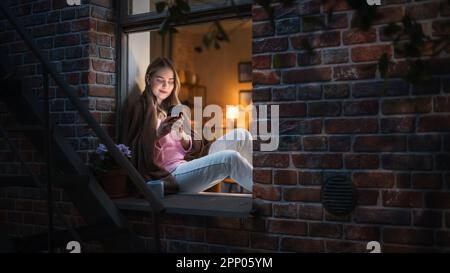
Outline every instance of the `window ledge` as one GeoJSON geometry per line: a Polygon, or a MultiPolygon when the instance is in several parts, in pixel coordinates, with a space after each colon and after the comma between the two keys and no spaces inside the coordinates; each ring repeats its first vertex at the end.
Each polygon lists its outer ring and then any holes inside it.
{"type": "MultiPolygon", "coordinates": [[[[211,193],[203,192],[198,194],[175,194],[166,196],[162,201],[163,204],[166,209],[166,213],[207,216],[240,217],[246,217],[250,215],[252,208],[253,201],[252,194],[211,193]]],[[[133,198],[126,198],[122,199],[115,199],[114,201],[118,208],[124,210],[147,211],[151,210],[147,201],[143,199],[133,198]]]]}

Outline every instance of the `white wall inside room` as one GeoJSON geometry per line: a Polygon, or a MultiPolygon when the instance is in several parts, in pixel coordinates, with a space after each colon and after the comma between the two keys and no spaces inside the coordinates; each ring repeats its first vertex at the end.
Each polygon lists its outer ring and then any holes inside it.
{"type": "Polygon", "coordinates": [[[194,48],[202,44],[202,38],[212,23],[201,24],[183,27],[178,28],[179,33],[176,34],[173,41],[173,59],[175,64],[179,69],[192,71],[198,74],[199,78],[198,83],[207,87],[207,104],[217,104],[224,108],[228,104],[233,104],[235,105],[239,103],[239,90],[252,90],[252,82],[239,83],[238,76],[238,62],[251,62],[252,46],[251,19],[241,20],[235,20],[230,20],[222,21],[223,26],[229,35],[230,43],[220,43],[221,47],[218,51],[214,48],[204,49],[202,53],[195,52],[194,48]]]}

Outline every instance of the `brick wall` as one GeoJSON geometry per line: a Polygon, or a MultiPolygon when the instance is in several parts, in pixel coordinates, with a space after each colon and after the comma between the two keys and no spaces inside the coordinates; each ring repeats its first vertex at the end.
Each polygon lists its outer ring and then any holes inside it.
{"type": "MultiPolygon", "coordinates": [[[[355,27],[356,14],[342,1],[338,1],[332,22],[327,22],[326,12],[329,6],[314,1],[300,1],[290,8],[275,7],[275,28],[271,25],[268,15],[257,5],[253,5],[253,30],[254,100],[256,104],[280,104],[280,145],[278,151],[266,152],[254,151],[255,204],[260,210],[261,216],[248,219],[167,215],[162,219],[161,232],[163,249],[169,252],[245,252],[272,251],[319,252],[366,252],[366,243],[373,240],[380,241],[384,252],[448,251],[450,247],[450,165],[450,119],[449,94],[450,90],[449,49],[435,58],[428,57],[434,75],[431,82],[415,87],[401,79],[401,75],[406,71],[405,60],[397,54],[383,33],[383,28],[390,22],[398,22],[406,12],[418,19],[426,33],[436,38],[449,31],[445,27],[449,20],[450,8],[445,1],[384,1],[379,10],[381,15],[368,32],[362,32],[355,27]],[[324,179],[337,173],[349,176],[355,185],[359,195],[357,208],[351,215],[340,217],[326,213],[320,202],[321,184],[324,179]],[[391,60],[389,87],[381,94],[384,82],[376,68],[377,59],[384,52],[388,52],[391,60]],[[301,41],[306,37],[317,51],[313,58],[301,49],[301,41]],[[304,19],[304,15],[313,15],[329,24],[327,29],[304,19]]],[[[32,1],[21,4],[17,10],[25,21],[36,15],[32,28],[45,32],[40,40],[51,47],[61,71],[87,96],[90,109],[106,127],[114,110],[114,62],[109,57],[115,55],[109,3],[103,0],[80,8],[63,8],[55,2],[32,1]],[[44,17],[40,16],[39,8],[53,10],[44,17]],[[59,24],[47,28],[53,17],[59,24]],[[87,12],[87,19],[78,18],[87,12]]],[[[42,208],[43,204],[29,188],[0,189],[0,222],[15,232],[45,227],[45,212],[42,208]]],[[[8,24],[0,23],[2,47],[13,55],[16,63],[23,68],[27,66],[27,54],[20,41],[8,28],[8,24]]],[[[73,129],[74,146],[87,142],[79,132],[84,127],[69,119],[77,120],[63,97],[57,97],[61,122],[67,114],[67,125],[73,129]]],[[[141,212],[127,212],[131,226],[147,243],[151,244],[151,219],[141,212]]],[[[30,83],[39,82],[38,66],[30,65],[25,75],[30,83]]],[[[60,197],[68,215],[75,212],[62,193],[60,197]]]]}
{"type": "Polygon", "coordinates": [[[449,248],[450,204],[449,145],[449,81],[450,47],[434,59],[426,58],[432,69],[433,80],[419,86],[412,86],[400,78],[406,73],[405,59],[393,49],[393,45],[382,32],[389,22],[399,22],[405,13],[418,20],[426,34],[437,38],[446,33],[441,26],[449,23],[449,7],[446,1],[384,1],[378,11],[380,15],[368,31],[360,31],[356,26],[357,15],[343,1],[328,1],[324,6],[318,1],[299,1],[293,8],[275,8],[275,28],[271,24],[267,15],[261,7],[253,7],[254,100],[261,104],[280,104],[280,146],[277,152],[255,152],[255,168],[256,196],[272,207],[267,213],[266,232],[278,236],[271,246],[280,251],[365,251],[365,244],[371,240],[380,241],[384,251],[435,251],[449,248]],[[326,212],[320,202],[321,183],[329,174],[341,173],[351,177],[359,193],[358,206],[349,217],[336,217],[326,212]],[[383,92],[383,82],[376,67],[379,57],[386,52],[393,63],[390,68],[390,78],[387,90],[383,92]],[[302,39],[308,40],[317,52],[313,57],[300,49],[302,39]],[[325,13],[333,2],[338,2],[332,20],[328,22],[325,13]],[[327,28],[303,18],[310,15],[328,24],[327,28]]]}
{"type": "MultiPolygon", "coordinates": [[[[87,1],[83,0],[81,6],[68,6],[65,0],[34,0],[30,1],[10,1],[9,6],[13,13],[32,35],[56,69],[75,90],[80,98],[88,107],[91,113],[100,124],[111,136],[115,138],[116,83],[115,18],[112,1],[94,0],[87,1]]],[[[45,201],[42,201],[38,190],[33,188],[9,187],[11,188],[0,188],[0,223],[8,228],[12,234],[29,234],[45,229],[47,219],[45,201]]],[[[17,77],[23,85],[23,90],[31,90],[42,99],[42,67],[18,34],[6,20],[0,17],[0,49],[8,57],[8,61],[17,68],[17,77]]],[[[52,118],[64,131],[65,135],[84,162],[89,162],[89,155],[97,144],[97,139],[60,89],[50,81],[52,118]]],[[[46,169],[45,160],[33,147],[30,142],[19,133],[10,134],[21,151],[22,155],[36,174],[44,174],[46,169]]],[[[10,149],[3,139],[0,139],[0,175],[27,174],[14,157],[10,149]]],[[[65,214],[74,215],[74,223],[83,223],[71,202],[61,190],[56,189],[54,197],[65,214]]],[[[0,102],[0,118],[2,122],[15,122],[4,104],[0,102]]]]}

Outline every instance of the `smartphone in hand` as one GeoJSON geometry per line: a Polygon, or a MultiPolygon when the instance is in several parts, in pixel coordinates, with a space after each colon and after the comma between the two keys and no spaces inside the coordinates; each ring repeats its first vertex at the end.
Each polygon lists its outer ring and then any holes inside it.
{"type": "MultiPolygon", "coordinates": [[[[168,114],[167,112],[168,117],[171,117],[172,116],[172,112],[174,108],[176,105],[171,105],[168,110],[168,114]]],[[[181,117],[183,114],[183,112],[180,112],[178,116],[178,118],[182,118],[181,117]]]]}

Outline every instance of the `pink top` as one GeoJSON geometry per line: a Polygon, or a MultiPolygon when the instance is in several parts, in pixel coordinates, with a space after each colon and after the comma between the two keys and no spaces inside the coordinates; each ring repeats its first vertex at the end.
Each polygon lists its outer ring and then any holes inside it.
{"type": "MultiPolygon", "coordinates": [[[[169,172],[173,172],[179,164],[186,162],[183,157],[192,149],[192,140],[193,139],[189,138],[189,147],[186,151],[182,145],[181,140],[177,140],[171,132],[156,142],[155,147],[155,157],[154,162],[159,166],[163,168],[169,172]]],[[[157,128],[159,128],[161,121],[160,119],[157,119],[157,128]]]]}

